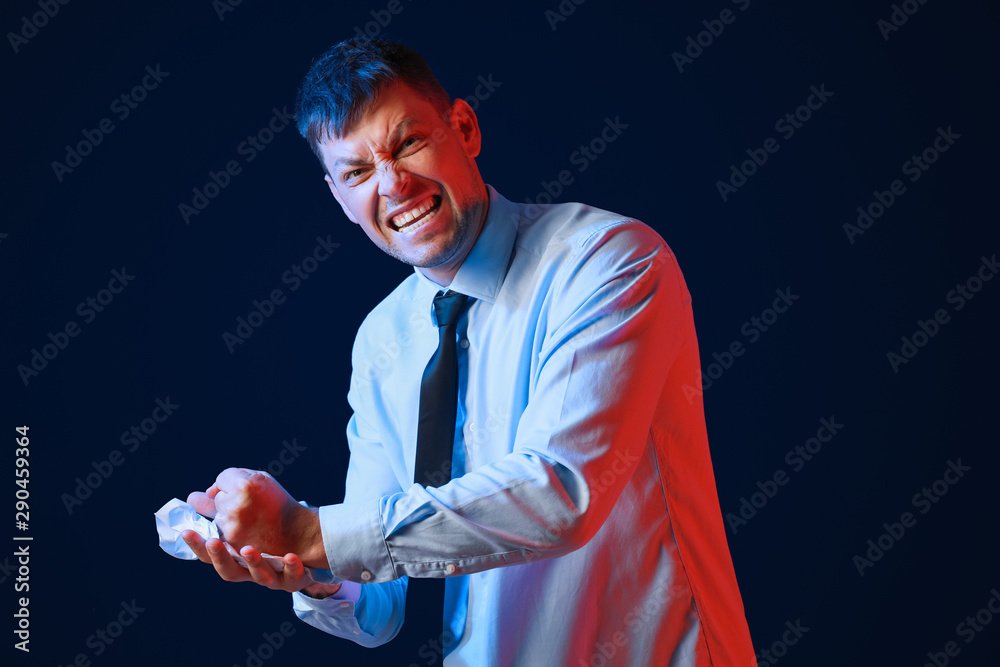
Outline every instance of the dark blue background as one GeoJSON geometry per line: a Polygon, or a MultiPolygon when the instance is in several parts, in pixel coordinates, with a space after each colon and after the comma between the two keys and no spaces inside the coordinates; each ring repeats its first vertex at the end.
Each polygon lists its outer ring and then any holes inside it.
{"type": "MultiPolygon", "coordinates": [[[[379,252],[337,207],[306,144],[289,126],[248,164],[237,146],[287,106],[312,58],[381,15],[389,25],[367,27],[424,52],[451,95],[473,95],[481,75],[501,84],[476,106],[485,140],[479,164],[486,180],[511,200],[533,199],[566,168],[575,178],[556,199],[583,202],[640,218],[661,232],[679,258],[694,299],[703,362],[740,340],[746,349],[704,394],[722,512],[732,513],[779,469],[791,480],[729,538],[755,647],[768,650],[797,619],[810,630],[780,661],[790,665],[921,665],[949,641],[959,642],[955,666],[994,665],[999,644],[996,620],[966,644],[955,625],[984,607],[1000,578],[996,565],[996,313],[1000,281],[988,282],[959,312],[945,295],[997,252],[997,8],[988,2],[929,0],[885,41],[876,23],[893,13],[889,2],[750,3],[744,12],[727,0],[654,8],[635,1],[586,1],[552,27],[545,11],[558,11],[558,0],[506,5],[403,0],[396,16],[382,2],[349,4],[245,1],[220,17],[211,0],[161,3],[68,3],[16,51],[4,44],[4,184],[0,244],[3,326],[2,429],[7,435],[1,510],[14,515],[14,426],[31,426],[31,654],[12,649],[15,574],[9,570],[15,543],[0,550],[0,581],[10,664],[69,665],[81,652],[96,665],[238,665],[287,619],[296,630],[266,665],[339,664],[409,665],[433,631],[418,609],[397,641],[371,652],[313,630],[293,619],[289,597],[250,585],[225,585],[208,566],[173,560],[157,549],[152,514],[165,500],[207,487],[225,466],[266,467],[290,440],[306,448],[278,477],[295,496],[319,505],[339,501],[343,491],[350,344],[362,317],[411,270],[379,252]],[[288,300],[231,354],[221,337],[276,287],[288,300]],[[851,559],[908,510],[917,523],[861,577],[851,559]],[[852,245],[842,227],[899,177],[907,191],[852,245]],[[715,185],[770,136],[781,148],[724,203],[715,185]],[[940,307],[952,318],[896,373],[886,357],[940,307]],[[187,225],[177,208],[234,158],[243,170],[187,225]],[[940,126],[962,135],[917,182],[909,183],[900,165],[932,143],[940,126]],[[116,128],[60,182],[51,166],[107,116],[116,128]],[[26,385],[17,369],[72,319],[82,330],[26,385]],[[327,236],[341,247],[294,293],[280,277],[327,236]],[[672,57],[727,7],[736,19],[680,73],[672,57]],[[784,458],[831,416],[845,428],[798,472],[784,458]],[[822,85],[834,94],[790,139],[783,139],[773,125],[822,85]],[[123,267],[136,278],[89,324],[75,310],[123,267]],[[910,501],[958,459],[972,468],[924,515],[910,501]],[[168,397],[180,407],[131,453],[118,438],[168,397]],[[740,330],[786,288],[800,298],[754,343],[740,330]],[[124,121],[110,103],[142,81],[147,65],[170,73],[124,121]],[[70,514],[65,496],[117,448],[125,460],[70,514]],[[607,117],[629,126],[581,173],[570,154],[599,135],[607,117]],[[144,610],[111,646],[87,641],[132,599],[144,610]]],[[[0,15],[3,32],[19,31],[38,4],[15,0],[0,15]]]]}

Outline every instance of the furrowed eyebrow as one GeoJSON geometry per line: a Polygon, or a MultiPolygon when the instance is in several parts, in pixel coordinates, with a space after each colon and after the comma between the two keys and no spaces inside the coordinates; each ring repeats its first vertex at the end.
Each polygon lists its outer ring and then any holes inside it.
{"type": "MultiPolygon", "coordinates": [[[[393,145],[397,143],[402,135],[406,133],[411,125],[417,122],[411,117],[406,117],[396,126],[390,134],[388,140],[388,145],[393,145]]],[[[334,169],[338,171],[341,167],[348,166],[357,167],[366,165],[371,161],[367,159],[355,156],[349,156],[336,159],[334,163],[334,169]]]]}
{"type": "Polygon", "coordinates": [[[406,117],[395,127],[389,138],[389,145],[395,145],[401,137],[415,121],[412,117],[406,117]]]}

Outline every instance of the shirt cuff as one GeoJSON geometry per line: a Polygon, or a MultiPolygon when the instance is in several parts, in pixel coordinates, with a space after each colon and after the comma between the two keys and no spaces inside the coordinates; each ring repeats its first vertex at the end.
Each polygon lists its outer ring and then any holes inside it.
{"type": "MultiPolygon", "coordinates": [[[[357,641],[363,635],[363,630],[356,616],[359,605],[350,599],[340,599],[340,593],[344,590],[343,585],[340,592],[336,595],[321,599],[312,598],[300,592],[292,592],[293,610],[299,619],[319,629],[332,634],[357,641]]],[[[360,590],[360,585],[356,585],[360,590]]]]}
{"type": "Polygon", "coordinates": [[[309,609],[328,614],[337,609],[347,609],[348,605],[339,604],[345,602],[357,604],[361,594],[361,585],[351,581],[342,581],[340,588],[336,593],[321,599],[315,598],[301,592],[292,593],[298,600],[295,604],[296,608],[309,609]]]}
{"type": "Polygon", "coordinates": [[[379,513],[378,501],[371,501],[367,505],[353,504],[349,506],[345,504],[328,505],[318,508],[323,539],[330,570],[336,577],[359,584],[377,583],[395,580],[397,576],[385,541],[379,513]]]}

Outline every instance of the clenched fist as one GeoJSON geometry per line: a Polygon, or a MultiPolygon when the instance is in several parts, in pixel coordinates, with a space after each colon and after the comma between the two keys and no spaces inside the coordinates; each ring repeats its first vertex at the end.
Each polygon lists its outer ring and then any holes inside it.
{"type": "Polygon", "coordinates": [[[220,473],[215,482],[206,492],[192,492],[187,500],[200,514],[215,519],[223,540],[238,549],[250,545],[259,553],[281,555],[290,553],[297,554],[305,565],[322,568],[328,568],[317,511],[301,506],[269,473],[239,468],[229,468],[220,473]]]}

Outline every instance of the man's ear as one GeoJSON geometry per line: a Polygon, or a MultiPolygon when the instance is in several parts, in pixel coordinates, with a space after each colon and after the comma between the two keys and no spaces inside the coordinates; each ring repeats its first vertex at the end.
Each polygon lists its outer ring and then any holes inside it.
{"type": "Polygon", "coordinates": [[[351,222],[358,224],[358,222],[344,202],[340,194],[337,190],[329,174],[325,174],[324,179],[327,183],[331,192],[342,208],[345,214],[351,222]]]}
{"type": "Polygon", "coordinates": [[[479,155],[481,148],[481,135],[477,116],[469,104],[463,98],[455,98],[447,115],[450,126],[459,136],[468,157],[474,158],[479,155]]]}

